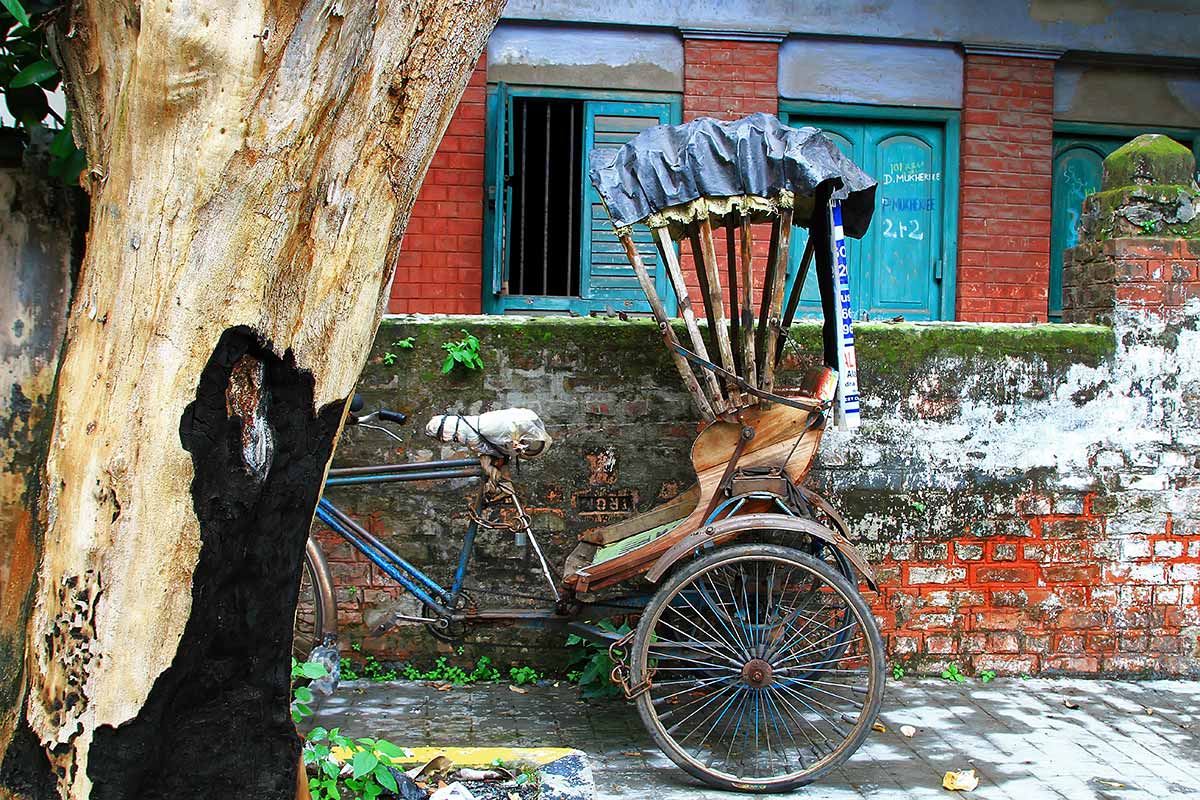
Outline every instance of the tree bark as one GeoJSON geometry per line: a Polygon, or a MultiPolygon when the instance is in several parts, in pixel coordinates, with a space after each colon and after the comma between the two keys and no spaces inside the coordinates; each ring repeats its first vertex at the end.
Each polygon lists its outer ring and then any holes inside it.
{"type": "Polygon", "coordinates": [[[83,179],[92,197],[87,247],[72,308],[43,491],[45,546],[30,625],[25,724],[47,759],[48,773],[63,798],[294,797],[299,742],[288,713],[290,638],[304,540],[343,413],[380,318],[400,242],[423,175],[502,5],[502,0],[211,2],[85,0],[71,5],[55,25],[54,49],[63,65],[69,102],[90,166],[83,179]]]}

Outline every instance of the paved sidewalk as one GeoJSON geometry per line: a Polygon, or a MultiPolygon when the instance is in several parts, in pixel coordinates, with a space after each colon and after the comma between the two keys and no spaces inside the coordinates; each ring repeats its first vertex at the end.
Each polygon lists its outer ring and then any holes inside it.
{"type": "MultiPolygon", "coordinates": [[[[998,679],[986,685],[974,680],[960,685],[931,678],[889,682],[881,718],[889,731],[875,734],[842,769],[815,785],[786,796],[835,800],[858,798],[949,798],[957,794],[940,788],[944,771],[974,768],[981,782],[977,790],[960,796],[1002,800],[1200,798],[1200,681],[1119,682],[1115,681],[998,679]],[[902,724],[919,729],[912,739],[899,734],[902,724]]],[[[591,757],[599,797],[629,800],[710,800],[745,796],[713,790],[691,780],[654,747],[633,707],[620,702],[585,703],[571,686],[530,688],[526,694],[514,693],[504,684],[439,691],[430,686],[408,683],[369,684],[361,681],[346,684],[319,708],[314,724],[340,727],[355,735],[382,736],[406,746],[499,745],[576,747],[591,757]]]]}

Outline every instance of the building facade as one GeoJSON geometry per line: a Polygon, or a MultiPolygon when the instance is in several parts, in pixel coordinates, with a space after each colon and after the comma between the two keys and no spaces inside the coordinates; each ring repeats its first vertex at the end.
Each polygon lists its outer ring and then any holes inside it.
{"type": "MultiPolygon", "coordinates": [[[[1123,142],[1142,132],[1166,133],[1194,150],[1200,146],[1200,9],[1189,3],[1159,3],[1032,0],[801,4],[784,0],[642,0],[632,4],[511,0],[475,71],[428,174],[405,236],[388,307],[390,312],[607,315],[648,310],[587,175],[588,156],[595,148],[618,145],[646,127],[708,116],[731,119],[755,112],[774,113],[787,124],[820,126],[879,183],[875,221],[864,239],[850,243],[853,286],[860,318],[1031,322],[1061,318],[1063,252],[1074,245],[1081,199],[1100,185],[1100,160],[1123,142]]],[[[638,237],[652,269],[658,257],[645,230],[638,237]]],[[[793,236],[793,266],[798,262],[805,237],[793,236]]],[[[815,303],[815,285],[803,296],[815,303]]]]}

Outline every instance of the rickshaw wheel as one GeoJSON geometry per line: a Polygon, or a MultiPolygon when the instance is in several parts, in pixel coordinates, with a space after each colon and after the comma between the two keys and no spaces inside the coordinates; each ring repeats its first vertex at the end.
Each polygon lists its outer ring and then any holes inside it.
{"type": "Polygon", "coordinates": [[[783,792],[814,781],[850,757],[867,736],[878,714],[884,687],[884,651],[877,623],[856,587],[827,562],[795,549],[772,545],[746,544],[723,548],[678,570],[650,601],[642,617],[633,644],[630,682],[635,688],[650,680],[636,702],[642,720],[662,751],[684,771],[714,787],[750,792],[783,792]]]}

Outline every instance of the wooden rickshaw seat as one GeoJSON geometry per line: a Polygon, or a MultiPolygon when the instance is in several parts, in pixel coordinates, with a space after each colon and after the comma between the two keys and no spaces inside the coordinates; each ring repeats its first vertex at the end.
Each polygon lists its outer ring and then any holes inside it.
{"type": "MultiPolygon", "coordinates": [[[[753,428],[756,434],[745,446],[737,464],[738,469],[761,467],[786,467],[786,475],[792,483],[799,484],[807,474],[815,458],[824,429],[823,419],[810,426],[810,415],[820,413],[779,404],[750,407],[739,412],[740,422],[719,420],[706,424],[692,445],[691,460],[696,479],[686,490],[649,510],[604,527],[588,531],[580,536],[580,544],[567,562],[567,573],[619,557],[679,528],[693,529],[703,523],[726,467],[734,454],[743,425],[753,428]]],[[[822,404],[832,397],[836,373],[824,365],[809,368],[798,388],[786,395],[822,404]]]]}

